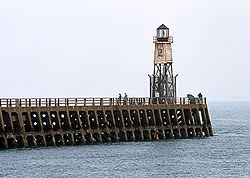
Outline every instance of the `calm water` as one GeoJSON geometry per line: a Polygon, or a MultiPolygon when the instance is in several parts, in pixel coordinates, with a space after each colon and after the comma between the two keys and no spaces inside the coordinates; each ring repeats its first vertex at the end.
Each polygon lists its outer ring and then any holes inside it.
{"type": "Polygon", "coordinates": [[[29,148],[0,151],[0,177],[83,177],[250,177],[250,103],[210,103],[209,108],[215,136],[202,139],[187,139],[171,140],[151,142],[137,142],[80,146],[53,147],[30,149],[29,148]]]}

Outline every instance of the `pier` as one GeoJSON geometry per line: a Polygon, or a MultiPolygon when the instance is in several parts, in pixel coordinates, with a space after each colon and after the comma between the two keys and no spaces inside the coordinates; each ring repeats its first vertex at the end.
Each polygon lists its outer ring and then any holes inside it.
{"type": "Polygon", "coordinates": [[[140,141],[200,137],[209,136],[213,135],[209,114],[205,98],[201,101],[196,97],[196,104],[190,104],[189,98],[177,98],[175,102],[168,103],[168,98],[129,98],[126,100],[120,100],[117,98],[26,98],[22,99],[0,99],[0,149],[23,147],[56,146],[63,145],[72,145],[91,144],[109,142],[140,141]]]}

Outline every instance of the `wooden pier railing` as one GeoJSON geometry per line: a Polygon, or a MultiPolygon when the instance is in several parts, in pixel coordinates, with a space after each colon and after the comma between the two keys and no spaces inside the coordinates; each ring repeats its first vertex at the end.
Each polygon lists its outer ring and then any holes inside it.
{"type": "Polygon", "coordinates": [[[140,97],[124,99],[114,98],[102,97],[104,98],[1,98],[0,101],[0,107],[38,107],[59,106],[103,106],[124,105],[142,105],[163,104],[206,104],[206,98],[198,99],[200,98],[195,98],[195,103],[191,103],[188,97],[179,97],[174,99],[172,98],[164,98],[156,97],[158,98],[140,97]]]}

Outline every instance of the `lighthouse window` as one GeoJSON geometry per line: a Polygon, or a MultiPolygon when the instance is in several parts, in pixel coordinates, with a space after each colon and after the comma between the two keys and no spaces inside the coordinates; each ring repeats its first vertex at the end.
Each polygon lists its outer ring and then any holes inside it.
{"type": "Polygon", "coordinates": [[[158,56],[162,56],[163,54],[162,53],[162,49],[158,49],[158,56]]]}

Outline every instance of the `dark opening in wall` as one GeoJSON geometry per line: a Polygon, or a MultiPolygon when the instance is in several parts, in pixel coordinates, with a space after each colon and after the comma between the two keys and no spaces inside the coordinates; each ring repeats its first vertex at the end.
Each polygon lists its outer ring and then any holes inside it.
{"type": "Polygon", "coordinates": [[[53,144],[53,140],[52,135],[45,135],[45,141],[46,139],[47,146],[52,146],[53,144]]]}
{"type": "Polygon", "coordinates": [[[137,110],[130,110],[130,114],[133,127],[139,127],[140,125],[139,121],[138,114],[137,110]]]}
{"type": "Polygon", "coordinates": [[[29,132],[33,131],[33,129],[31,125],[31,122],[29,116],[27,112],[23,112],[22,115],[23,123],[24,121],[25,132],[29,132]]]}
{"type": "Polygon", "coordinates": [[[164,135],[163,131],[159,129],[158,132],[158,137],[160,140],[164,139],[164,135]]]}
{"type": "Polygon", "coordinates": [[[82,121],[82,126],[84,130],[88,130],[89,129],[89,125],[87,115],[85,111],[81,111],[79,112],[81,123],[82,121]]]}
{"type": "Polygon", "coordinates": [[[145,130],[143,132],[143,136],[145,141],[150,140],[150,136],[149,131],[145,130]]]}
{"type": "Polygon", "coordinates": [[[177,129],[173,129],[173,134],[174,138],[180,138],[179,130],[177,129]]]}
{"type": "Polygon", "coordinates": [[[19,148],[24,147],[24,141],[22,136],[16,136],[16,141],[18,149],[19,148]]]}
{"type": "Polygon", "coordinates": [[[21,132],[21,128],[18,116],[16,112],[12,112],[11,114],[11,118],[13,125],[15,134],[16,133],[17,133],[21,132]]]}
{"type": "Polygon", "coordinates": [[[110,110],[106,110],[108,111],[105,111],[107,122],[107,124],[109,128],[114,128],[114,124],[111,111],[110,110]]]}
{"type": "Polygon", "coordinates": [[[153,115],[152,110],[148,109],[147,112],[147,114],[149,126],[154,126],[155,125],[153,115]]]}
{"type": "Polygon", "coordinates": [[[42,112],[41,111],[40,116],[42,122],[43,130],[46,132],[50,130],[52,128],[49,121],[49,117],[47,112],[42,112]]]}
{"type": "Polygon", "coordinates": [[[121,129],[123,126],[121,118],[121,114],[119,110],[114,110],[113,112],[115,120],[116,127],[121,129]]]}
{"type": "Polygon", "coordinates": [[[97,123],[95,113],[94,111],[88,111],[88,116],[90,121],[90,125],[91,129],[94,129],[92,130],[97,129],[97,123]]]}
{"type": "Polygon", "coordinates": [[[124,123],[126,128],[130,128],[132,124],[130,120],[128,110],[122,110],[123,117],[124,119],[124,123]]]}
{"type": "Polygon", "coordinates": [[[6,149],[7,147],[7,145],[5,143],[5,139],[2,137],[0,137],[0,149],[6,149]]]}
{"type": "Polygon", "coordinates": [[[61,134],[56,134],[55,137],[55,141],[57,146],[63,145],[63,142],[61,134]]]}
{"type": "Polygon", "coordinates": [[[37,145],[38,146],[44,146],[45,144],[43,140],[43,136],[39,135],[36,135],[35,137],[37,145]]]}
{"type": "Polygon", "coordinates": [[[8,138],[7,140],[8,148],[15,148],[16,146],[16,144],[14,138],[8,138]]]}
{"type": "Polygon", "coordinates": [[[68,116],[66,111],[59,111],[59,116],[61,124],[62,129],[65,130],[69,130],[70,128],[69,123],[68,116]]]}
{"type": "Polygon", "coordinates": [[[161,126],[161,120],[160,116],[159,111],[158,109],[155,109],[154,112],[156,123],[157,126],[161,126]]]}
{"type": "Polygon", "coordinates": [[[71,126],[73,130],[80,130],[80,124],[78,119],[78,115],[76,111],[70,111],[69,114],[70,119],[71,123],[71,126]]]}
{"type": "Polygon", "coordinates": [[[33,127],[35,132],[40,132],[41,131],[41,127],[38,113],[36,112],[31,112],[30,115],[33,127]]]}
{"type": "Polygon", "coordinates": [[[109,142],[110,140],[110,136],[107,132],[103,132],[101,133],[102,141],[103,142],[109,142]]]}
{"type": "Polygon", "coordinates": [[[9,114],[8,113],[8,112],[2,110],[2,115],[5,129],[4,129],[6,133],[13,132],[11,123],[9,114]]]}
{"type": "Polygon", "coordinates": [[[96,132],[94,133],[93,134],[93,139],[94,143],[100,143],[100,134],[96,132]]]}
{"type": "Polygon", "coordinates": [[[134,132],[136,142],[137,141],[142,141],[142,136],[140,130],[135,130],[134,132]]]}
{"type": "Polygon", "coordinates": [[[118,134],[118,137],[119,141],[126,141],[125,133],[122,131],[121,130],[118,134]]]}
{"type": "Polygon", "coordinates": [[[174,109],[170,109],[169,111],[171,123],[172,126],[177,126],[178,125],[177,120],[175,113],[175,110],[174,109]]]}
{"type": "Polygon", "coordinates": [[[184,113],[185,119],[187,125],[193,125],[193,121],[190,110],[188,109],[184,109],[184,113]]]}
{"type": "Polygon", "coordinates": [[[195,135],[194,129],[193,128],[189,128],[188,131],[188,137],[194,137],[195,135]]]}
{"type": "Polygon", "coordinates": [[[30,147],[31,147],[35,146],[33,137],[32,136],[28,136],[26,137],[29,148],[30,147]]]}
{"type": "Polygon", "coordinates": [[[66,133],[65,135],[64,133],[64,139],[65,145],[72,145],[72,135],[70,133],[66,133]]]}
{"type": "Polygon", "coordinates": [[[165,135],[166,139],[171,139],[172,138],[172,134],[170,129],[166,129],[165,131],[165,135]]]}
{"type": "Polygon", "coordinates": [[[147,126],[146,115],[144,110],[139,110],[140,117],[141,121],[141,126],[143,127],[147,126]]]}
{"type": "Polygon", "coordinates": [[[111,143],[112,142],[116,142],[117,141],[117,137],[116,132],[110,132],[111,143]]]}
{"type": "Polygon", "coordinates": [[[84,143],[83,139],[82,134],[77,132],[78,133],[74,133],[74,137],[75,145],[79,145],[84,143]]]}
{"type": "Polygon", "coordinates": [[[50,113],[51,120],[51,124],[54,131],[58,131],[60,127],[57,113],[58,112],[52,111],[50,113]]]}
{"type": "Polygon", "coordinates": [[[195,128],[196,136],[197,137],[201,137],[202,135],[202,130],[199,128],[195,128]]]}
{"type": "Polygon", "coordinates": [[[181,128],[183,129],[180,129],[181,137],[182,138],[187,138],[188,136],[185,128],[181,128]]]}
{"type": "Polygon", "coordinates": [[[131,131],[127,131],[126,134],[127,132],[127,137],[128,141],[133,141],[133,135],[131,131]]]}
{"type": "Polygon", "coordinates": [[[163,125],[165,126],[169,126],[170,124],[168,117],[168,114],[166,109],[161,109],[161,113],[163,125]]]}
{"type": "Polygon", "coordinates": [[[84,138],[85,136],[86,142],[86,144],[90,144],[94,142],[93,141],[91,137],[91,134],[89,133],[85,133],[84,138]]]}
{"type": "Polygon", "coordinates": [[[99,127],[102,129],[106,128],[107,127],[107,123],[105,121],[104,115],[103,111],[97,111],[97,115],[99,123],[99,127]]]}

